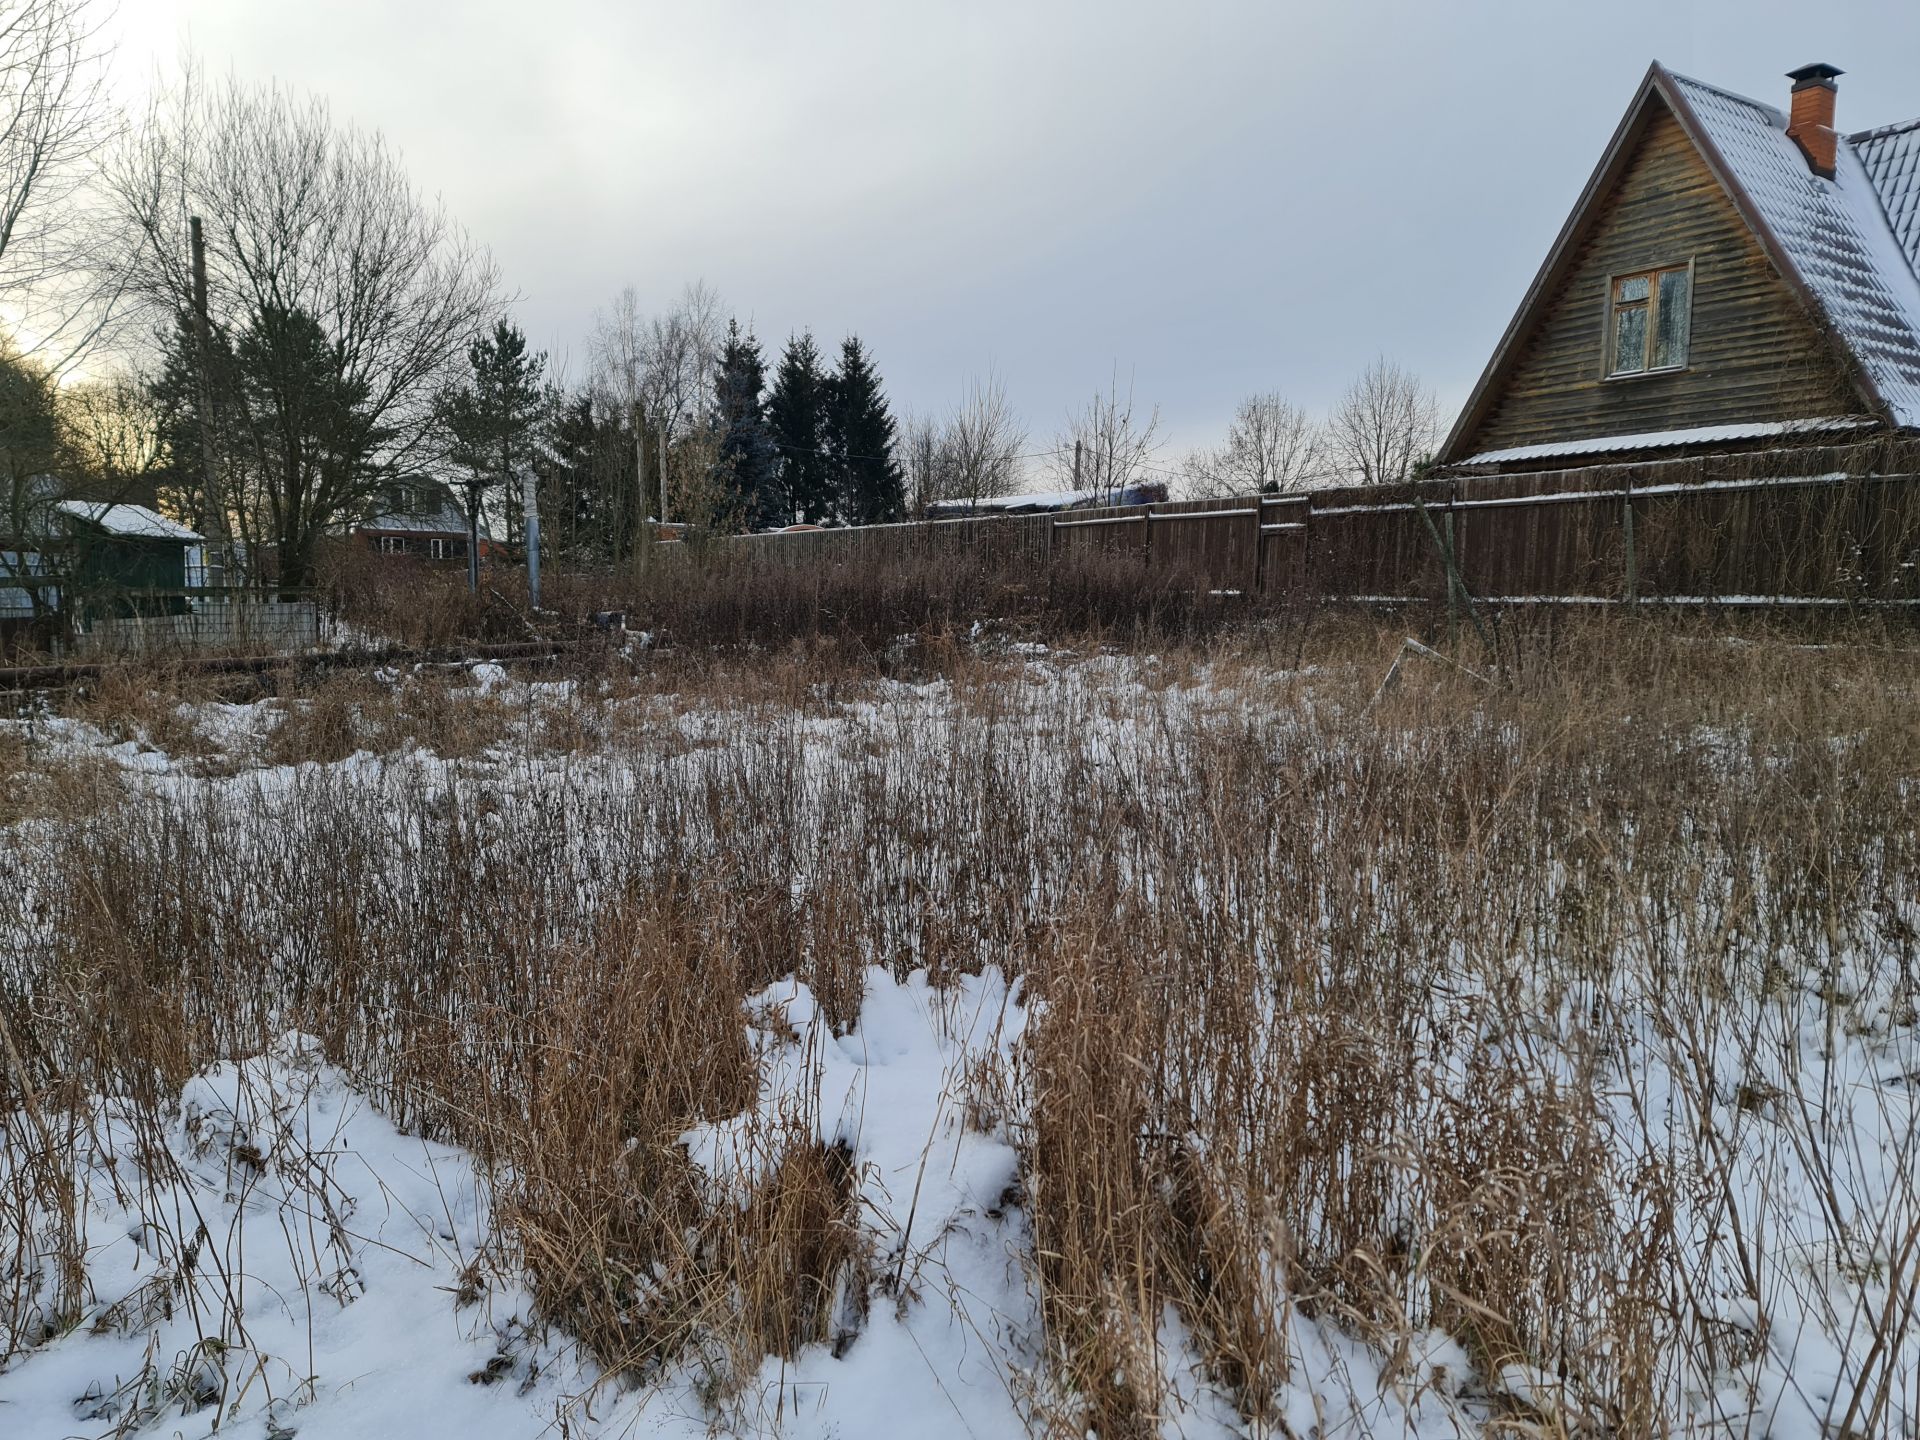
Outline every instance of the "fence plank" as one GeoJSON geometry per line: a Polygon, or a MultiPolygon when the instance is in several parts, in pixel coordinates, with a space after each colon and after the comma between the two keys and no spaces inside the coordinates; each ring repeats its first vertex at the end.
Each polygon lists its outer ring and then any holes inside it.
{"type": "Polygon", "coordinates": [[[1498,474],[1465,474],[1392,487],[1347,487],[1301,494],[1177,502],[1050,514],[987,517],[741,537],[729,542],[752,563],[811,566],[959,563],[1028,572],[1093,556],[1125,557],[1162,580],[1178,576],[1215,590],[1440,605],[1448,594],[1445,563],[1433,540],[1434,530],[1452,534],[1456,563],[1468,593],[1495,603],[1749,602],[1786,598],[1797,603],[1920,603],[1920,454],[1876,444],[1498,474]]]}

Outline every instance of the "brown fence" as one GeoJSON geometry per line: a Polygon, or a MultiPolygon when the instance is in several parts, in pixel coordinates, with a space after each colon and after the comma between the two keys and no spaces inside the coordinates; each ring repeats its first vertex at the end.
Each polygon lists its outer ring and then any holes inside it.
{"type": "Polygon", "coordinates": [[[757,564],[890,563],[943,557],[1038,572],[1062,559],[1091,554],[1132,555],[1149,570],[1182,572],[1213,589],[1373,602],[1444,602],[1450,563],[1468,595],[1496,603],[1920,604],[1920,464],[1907,454],[1898,473],[1881,472],[1888,453],[1879,447],[1834,448],[1517,474],[1453,476],[1393,487],[1352,487],[1297,494],[741,537],[757,564]]]}

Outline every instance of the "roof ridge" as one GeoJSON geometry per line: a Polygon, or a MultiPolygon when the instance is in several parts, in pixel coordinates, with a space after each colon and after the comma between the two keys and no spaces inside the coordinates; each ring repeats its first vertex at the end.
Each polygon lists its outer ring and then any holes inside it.
{"type": "Polygon", "coordinates": [[[1786,125],[1786,116],[1781,110],[1763,101],[1661,66],[1668,76],[1674,80],[1747,106],[1763,113],[1780,128],[1786,125]]]}
{"type": "Polygon", "coordinates": [[[1909,120],[1884,125],[1853,133],[1845,137],[1849,144],[1858,144],[1876,140],[1913,130],[1920,130],[1920,116],[1909,120]]]}

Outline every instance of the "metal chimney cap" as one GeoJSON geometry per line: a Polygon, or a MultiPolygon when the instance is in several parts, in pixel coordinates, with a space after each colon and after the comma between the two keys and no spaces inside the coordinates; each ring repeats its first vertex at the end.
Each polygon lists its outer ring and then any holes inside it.
{"type": "Polygon", "coordinates": [[[1835,80],[1845,72],[1838,67],[1824,63],[1812,63],[1787,72],[1787,77],[1795,81],[1795,90],[1818,84],[1830,89],[1836,89],[1835,80]]]}

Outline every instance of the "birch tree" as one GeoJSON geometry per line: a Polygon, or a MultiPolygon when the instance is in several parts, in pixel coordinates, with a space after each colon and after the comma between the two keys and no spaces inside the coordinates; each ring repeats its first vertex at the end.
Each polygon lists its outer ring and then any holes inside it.
{"type": "Polygon", "coordinates": [[[1328,429],[1329,447],[1338,465],[1360,483],[1372,485],[1400,483],[1410,479],[1417,464],[1434,451],[1439,439],[1439,413],[1436,399],[1412,373],[1382,356],[1352,384],[1332,413],[1328,429]]]}

